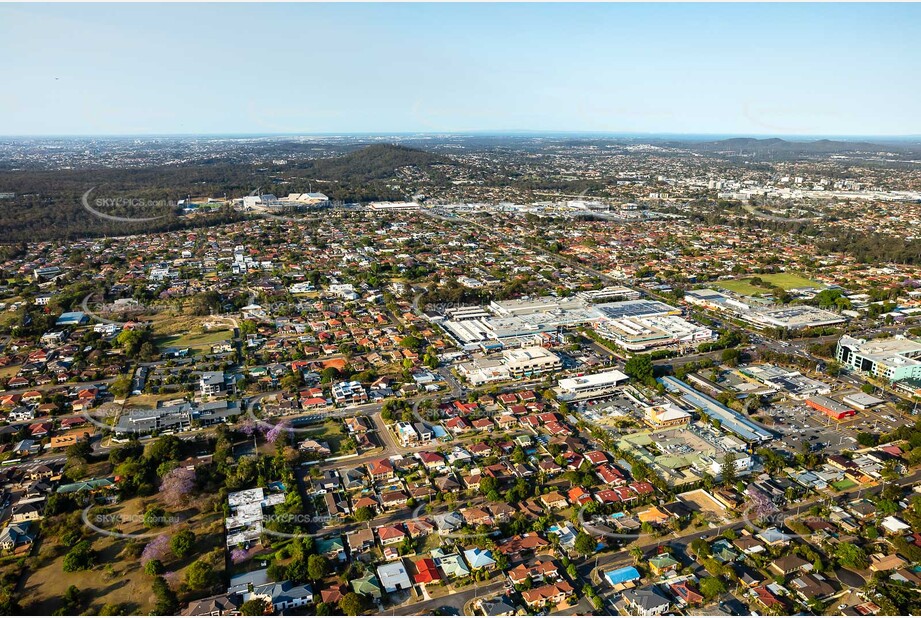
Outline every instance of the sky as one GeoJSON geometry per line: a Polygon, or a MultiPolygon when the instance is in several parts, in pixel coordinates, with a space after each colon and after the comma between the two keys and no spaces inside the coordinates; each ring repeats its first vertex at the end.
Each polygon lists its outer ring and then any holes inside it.
{"type": "Polygon", "coordinates": [[[842,136],[921,135],[921,47],[916,43],[921,24],[921,4],[434,4],[2,4],[0,14],[0,135],[277,134],[510,131],[842,136]]]}

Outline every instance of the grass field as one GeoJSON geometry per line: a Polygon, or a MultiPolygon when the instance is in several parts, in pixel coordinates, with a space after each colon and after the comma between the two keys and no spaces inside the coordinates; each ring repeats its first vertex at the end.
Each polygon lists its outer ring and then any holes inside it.
{"type": "Polygon", "coordinates": [[[755,275],[741,279],[717,281],[717,286],[742,295],[756,295],[769,293],[769,288],[755,286],[750,283],[753,277],[758,277],[767,285],[787,290],[806,287],[825,288],[822,284],[794,273],[779,273],[775,274],[769,274],[755,275]]]}
{"type": "MultiPolygon", "coordinates": [[[[151,588],[151,577],[144,573],[138,558],[141,550],[153,537],[127,539],[102,535],[87,528],[77,520],[72,527],[81,529],[97,554],[96,567],[86,571],[63,572],[63,559],[69,548],[62,546],[56,538],[46,537],[40,539],[38,552],[27,560],[28,567],[21,593],[24,614],[49,615],[61,606],[61,599],[69,586],[74,585],[83,593],[84,603],[82,611],[97,614],[105,604],[121,605],[124,610],[136,615],[143,615],[151,612],[156,601],[151,588]]],[[[176,513],[181,522],[151,531],[145,528],[140,520],[147,505],[155,504],[156,500],[133,498],[112,507],[111,513],[121,515],[122,524],[99,523],[100,527],[124,533],[153,533],[170,535],[183,528],[193,529],[197,537],[192,554],[182,559],[171,556],[164,561],[167,571],[175,573],[169,578],[177,583],[182,580],[189,565],[197,559],[216,555],[215,551],[223,552],[223,521],[221,515],[210,508],[202,510],[191,504],[183,511],[176,513]]],[[[91,511],[91,521],[103,511],[98,508],[91,511]]],[[[223,571],[223,560],[218,560],[216,566],[223,571]]],[[[180,593],[180,599],[187,595],[180,593]]]]}
{"type": "Polygon", "coordinates": [[[155,342],[160,349],[167,347],[188,348],[209,353],[213,344],[232,338],[232,331],[228,330],[217,330],[205,332],[193,332],[180,334],[164,335],[156,337],[155,342]]]}
{"type": "Polygon", "coordinates": [[[301,440],[308,437],[318,441],[327,442],[331,451],[331,456],[337,456],[349,454],[356,451],[353,449],[344,449],[342,443],[348,436],[344,433],[343,426],[337,420],[328,420],[321,426],[303,433],[301,440]]]}

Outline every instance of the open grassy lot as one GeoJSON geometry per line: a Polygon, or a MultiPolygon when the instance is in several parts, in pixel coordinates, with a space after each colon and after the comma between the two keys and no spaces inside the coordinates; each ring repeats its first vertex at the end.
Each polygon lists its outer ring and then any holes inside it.
{"type": "Polygon", "coordinates": [[[788,290],[798,288],[809,287],[824,288],[822,284],[794,273],[778,273],[772,274],[755,275],[741,279],[717,281],[717,286],[742,295],[750,295],[765,294],[770,291],[765,287],[754,286],[750,282],[754,277],[758,277],[766,284],[788,290]]]}
{"type": "Polygon", "coordinates": [[[9,366],[0,368],[0,378],[11,378],[17,375],[22,365],[13,365],[9,366]]]}
{"type": "Polygon", "coordinates": [[[149,506],[157,504],[154,498],[134,498],[112,506],[96,507],[90,511],[89,520],[102,529],[147,536],[120,538],[100,534],[85,526],[76,513],[61,517],[49,535],[43,535],[33,556],[26,560],[26,570],[20,596],[25,615],[50,615],[61,606],[61,600],[69,586],[74,585],[81,591],[84,601],[81,611],[97,615],[105,604],[120,605],[131,614],[139,615],[150,614],[156,602],[151,587],[151,577],[144,572],[139,559],[144,546],[162,533],[168,537],[185,528],[193,530],[197,537],[192,553],[180,559],[170,554],[163,562],[168,574],[167,580],[182,600],[186,595],[178,589],[189,566],[198,559],[209,561],[222,576],[224,568],[223,551],[223,523],[221,515],[202,504],[192,503],[182,511],[170,513],[176,520],[170,519],[165,526],[149,529],[143,525],[143,514],[149,506]],[[64,558],[70,547],[63,544],[60,537],[77,529],[89,541],[96,555],[94,567],[85,571],[65,572],[63,566],[64,558]]]}
{"type": "Polygon", "coordinates": [[[331,456],[339,456],[356,452],[354,448],[348,448],[343,443],[348,437],[344,431],[343,425],[336,420],[331,419],[313,429],[306,430],[298,438],[302,440],[307,438],[311,438],[321,442],[327,442],[331,451],[331,456]]]}
{"type": "Polygon", "coordinates": [[[167,347],[188,348],[202,352],[209,353],[212,345],[219,342],[232,338],[232,331],[223,329],[203,332],[195,332],[197,328],[189,332],[159,335],[155,338],[155,342],[160,349],[167,347]]]}

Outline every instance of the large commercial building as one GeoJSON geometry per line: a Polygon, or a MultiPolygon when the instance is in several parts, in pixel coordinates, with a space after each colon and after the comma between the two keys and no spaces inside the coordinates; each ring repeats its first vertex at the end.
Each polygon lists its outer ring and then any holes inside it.
{"type": "Polygon", "coordinates": [[[500,381],[514,379],[526,378],[562,369],[562,361],[556,354],[539,346],[530,346],[525,348],[504,350],[499,356],[475,358],[469,362],[460,364],[457,369],[471,384],[478,385],[493,381],[500,381]]]}
{"type": "Polygon", "coordinates": [[[727,313],[758,328],[783,328],[791,330],[840,324],[846,322],[846,318],[839,314],[807,305],[773,306],[758,306],[759,300],[755,298],[750,298],[743,301],[723,292],[710,289],[698,289],[685,292],[685,302],[713,310],[727,313]]]}
{"type": "Polygon", "coordinates": [[[503,351],[503,360],[512,377],[528,377],[562,369],[561,359],[555,354],[539,346],[533,346],[525,348],[503,351]]]}
{"type": "Polygon", "coordinates": [[[729,408],[718,401],[694,389],[686,383],[672,376],[666,376],[658,379],[670,393],[679,395],[688,405],[700,409],[712,419],[719,420],[722,428],[731,432],[748,442],[765,442],[775,438],[770,432],[738,412],[729,408]]]}
{"type": "Polygon", "coordinates": [[[490,302],[489,308],[494,314],[501,317],[522,316],[537,313],[553,312],[584,308],[586,302],[577,298],[559,298],[550,296],[490,302]]]}
{"type": "Polygon", "coordinates": [[[628,288],[606,288],[579,297],[562,299],[550,296],[527,299],[492,302],[488,307],[492,315],[471,307],[446,311],[447,319],[440,321],[445,330],[466,350],[482,349],[486,350],[533,345],[542,336],[551,335],[563,328],[588,325],[626,350],[637,352],[657,347],[700,342],[714,338],[711,329],[693,323],[682,318],[680,309],[657,301],[636,300],[591,304],[591,300],[615,296],[639,296],[628,288]]]}
{"type": "Polygon", "coordinates": [[[869,341],[855,338],[845,335],[839,340],[836,352],[836,358],[843,365],[857,371],[894,382],[905,380],[921,380],[921,342],[900,336],[869,341]]]}
{"type": "Polygon", "coordinates": [[[830,398],[820,395],[814,395],[809,397],[805,401],[806,405],[823,413],[833,419],[839,420],[856,415],[856,411],[851,407],[830,398]]]}
{"type": "Polygon", "coordinates": [[[615,370],[591,375],[560,379],[556,391],[560,399],[566,401],[575,401],[599,397],[613,393],[617,387],[628,382],[629,378],[625,373],[615,370]]]}

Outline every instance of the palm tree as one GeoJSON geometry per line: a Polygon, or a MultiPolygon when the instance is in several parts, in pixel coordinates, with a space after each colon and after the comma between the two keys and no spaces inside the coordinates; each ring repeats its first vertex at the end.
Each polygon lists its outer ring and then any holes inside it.
{"type": "Polygon", "coordinates": [[[630,552],[629,552],[634,561],[634,564],[639,564],[644,556],[644,552],[640,547],[635,545],[636,546],[631,547],[630,552]]]}

